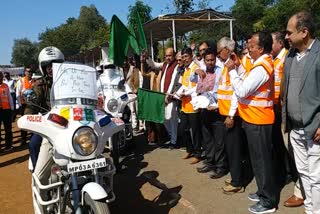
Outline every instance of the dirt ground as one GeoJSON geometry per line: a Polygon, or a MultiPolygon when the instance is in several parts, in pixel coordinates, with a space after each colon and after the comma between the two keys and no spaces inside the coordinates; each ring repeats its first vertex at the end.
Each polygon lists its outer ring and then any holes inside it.
{"type": "MultiPolygon", "coordinates": [[[[231,196],[222,194],[221,189],[225,180],[228,176],[215,180],[210,179],[208,175],[204,174],[200,174],[196,172],[196,168],[202,164],[190,165],[187,160],[181,160],[181,156],[185,153],[180,150],[167,151],[169,149],[148,145],[143,134],[135,138],[135,148],[121,161],[126,168],[120,174],[116,174],[114,178],[114,187],[117,199],[110,207],[111,213],[119,213],[123,214],[127,213],[166,214],[206,214],[210,213],[215,214],[243,214],[248,213],[247,208],[252,204],[247,198],[247,194],[256,190],[254,181],[248,186],[245,193],[237,194],[231,196]]],[[[14,126],[14,149],[4,152],[4,141],[1,142],[0,161],[0,214],[28,214],[33,212],[31,197],[31,175],[27,168],[29,153],[27,146],[21,147],[19,142],[20,138],[20,132],[14,126]]],[[[286,208],[282,205],[285,199],[292,195],[293,187],[292,182],[282,190],[281,199],[277,213],[284,214],[303,214],[303,208],[286,208]]]]}

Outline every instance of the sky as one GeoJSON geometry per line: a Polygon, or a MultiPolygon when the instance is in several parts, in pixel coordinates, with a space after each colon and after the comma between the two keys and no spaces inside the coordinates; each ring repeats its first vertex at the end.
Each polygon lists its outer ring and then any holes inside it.
{"type": "MultiPolygon", "coordinates": [[[[0,65],[10,65],[12,48],[15,39],[27,38],[33,42],[38,41],[38,35],[48,28],[56,27],[64,23],[69,17],[73,17],[77,18],[79,15],[81,6],[88,6],[93,4],[101,14],[109,23],[113,14],[117,15],[125,24],[127,23],[128,7],[134,4],[136,0],[56,0],[52,1],[36,0],[10,0],[1,2],[0,23],[0,65]]],[[[172,2],[174,0],[141,0],[152,8],[151,17],[156,17],[161,14],[165,14],[174,13],[172,2]],[[170,8],[169,12],[166,8],[170,8]]],[[[210,7],[214,8],[221,5],[220,11],[229,11],[230,7],[234,4],[234,0],[211,0],[210,7]]],[[[193,2],[198,2],[197,0],[193,2]]]]}

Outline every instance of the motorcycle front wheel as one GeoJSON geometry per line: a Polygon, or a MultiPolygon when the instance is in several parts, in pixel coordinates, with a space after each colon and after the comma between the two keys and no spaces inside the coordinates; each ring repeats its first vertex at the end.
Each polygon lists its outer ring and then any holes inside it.
{"type": "Polygon", "coordinates": [[[102,201],[96,201],[91,198],[89,194],[85,193],[84,196],[84,200],[83,213],[86,214],[110,214],[110,212],[107,203],[102,201]]]}

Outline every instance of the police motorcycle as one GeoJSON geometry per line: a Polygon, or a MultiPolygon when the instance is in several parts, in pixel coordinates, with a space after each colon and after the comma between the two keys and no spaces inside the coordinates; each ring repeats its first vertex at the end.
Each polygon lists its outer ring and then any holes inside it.
{"type": "Polygon", "coordinates": [[[101,102],[102,108],[111,115],[115,118],[123,120],[125,124],[125,128],[108,139],[108,147],[112,152],[115,164],[119,162],[118,157],[122,151],[126,150],[129,147],[133,137],[133,132],[131,118],[131,112],[128,104],[136,100],[137,98],[128,95],[128,87],[125,83],[123,71],[113,64],[106,58],[102,61],[101,66],[102,72],[98,79],[97,83],[98,91],[98,98],[101,102]]]}
{"type": "MultiPolygon", "coordinates": [[[[17,123],[19,128],[38,134],[47,139],[52,147],[49,153],[52,159],[48,174],[44,181],[39,178],[36,173],[32,173],[32,190],[33,202],[35,213],[110,213],[107,204],[115,200],[115,195],[113,191],[113,177],[115,173],[115,168],[111,159],[102,155],[107,139],[124,128],[124,123],[120,120],[114,121],[107,113],[96,108],[97,102],[96,73],[95,69],[85,65],[66,63],[53,63],[53,82],[50,98],[51,110],[45,114],[31,115],[25,115],[20,118],[17,123]]],[[[32,102],[32,92],[28,97],[28,102],[32,102]]]]}

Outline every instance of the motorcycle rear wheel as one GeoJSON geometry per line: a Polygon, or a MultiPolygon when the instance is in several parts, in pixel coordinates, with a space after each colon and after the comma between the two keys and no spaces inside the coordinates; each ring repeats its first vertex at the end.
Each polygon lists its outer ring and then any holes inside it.
{"type": "Polygon", "coordinates": [[[83,213],[86,214],[110,214],[109,208],[107,203],[102,201],[96,201],[91,198],[89,194],[85,193],[84,196],[84,200],[83,213]]]}

